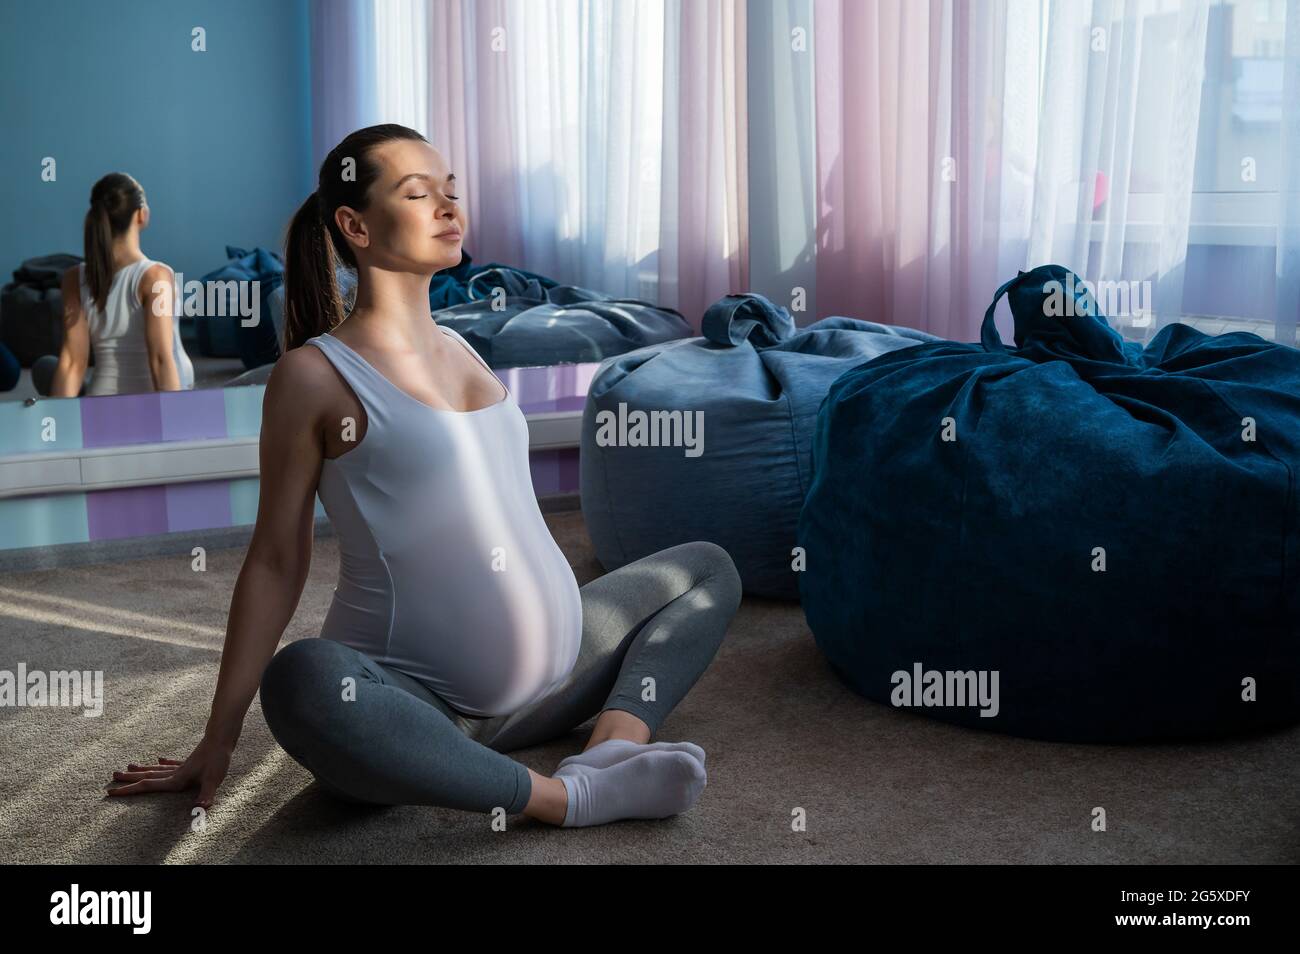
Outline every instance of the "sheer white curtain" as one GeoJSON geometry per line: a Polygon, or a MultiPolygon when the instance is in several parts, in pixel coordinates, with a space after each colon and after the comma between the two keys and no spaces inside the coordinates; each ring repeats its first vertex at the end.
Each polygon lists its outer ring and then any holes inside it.
{"type": "Polygon", "coordinates": [[[1300,0],[1024,0],[912,3],[905,0],[817,0],[816,21],[818,196],[817,221],[817,310],[916,325],[946,336],[972,339],[988,292],[1017,269],[1057,262],[1105,288],[1113,319],[1130,337],[1149,337],[1165,322],[1187,320],[1211,334],[1241,328],[1294,344],[1300,286],[1300,0]]]}
{"type": "Polygon", "coordinates": [[[319,139],[336,141],[350,129],[373,122],[397,122],[419,130],[445,154],[458,179],[469,222],[466,246],[477,261],[500,261],[618,296],[650,299],[678,309],[696,325],[705,306],[720,296],[747,286],[744,0],[359,0],[327,0],[314,7],[316,49],[336,66],[316,73],[319,139]]]}
{"type": "Polygon", "coordinates": [[[1051,3],[1047,20],[1045,81],[1041,103],[1029,264],[1060,262],[1090,281],[1149,281],[1153,300],[1130,308],[1139,328],[1150,319],[1137,311],[1149,304],[1160,323],[1181,318],[1206,47],[1208,0],[1098,0],[1051,3]]]}
{"type": "Polygon", "coordinates": [[[1148,337],[1170,321],[1189,321],[1211,333],[1245,329],[1294,345],[1300,297],[1300,201],[1296,179],[1300,141],[1300,0],[1100,0],[1054,3],[1046,6],[1045,65],[1035,174],[1034,211],[1027,265],[1058,260],[1092,281],[1148,283],[1150,315],[1124,314],[1117,321],[1133,337],[1148,337]]]}
{"type": "Polygon", "coordinates": [[[375,89],[376,107],[384,122],[398,123],[424,132],[427,124],[430,85],[425,81],[428,70],[428,24],[429,6],[426,0],[382,0],[374,5],[371,15],[374,27],[373,39],[375,52],[373,82],[375,89]]]}

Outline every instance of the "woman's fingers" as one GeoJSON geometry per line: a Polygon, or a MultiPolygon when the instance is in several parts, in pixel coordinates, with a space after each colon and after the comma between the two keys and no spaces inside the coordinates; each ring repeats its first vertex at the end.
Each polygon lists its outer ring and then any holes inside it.
{"type": "Polygon", "coordinates": [[[109,790],[109,794],[136,794],[155,791],[178,791],[188,787],[194,772],[185,772],[184,763],[169,759],[160,759],[159,764],[148,766],[130,763],[126,771],[113,771],[112,782],[129,783],[109,790]]]}
{"type": "Polygon", "coordinates": [[[164,765],[178,766],[184,764],[184,761],[165,757],[159,757],[158,763],[164,765]]]}
{"type": "Polygon", "coordinates": [[[134,781],[149,778],[163,778],[170,777],[175,773],[175,769],[168,769],[159,771],[113,771],[113,779],[116,781],[134,781]]]}
{"type": "Polygon", "coordinates": [[[221,779],[209,776],[202,779],[200,785],[200,790],[195,799],[194,804],[206,808],[210,808],[212,804],[216,790],[220,783],[221,779]]]}
{"type": "Polygon", "coordinates": [[[132,795],[166,791],[179,791],[184,784],[173,778],[151,778],[138,781],[115,788],[109,788],[107,793],[111,796],[132,795]]]}

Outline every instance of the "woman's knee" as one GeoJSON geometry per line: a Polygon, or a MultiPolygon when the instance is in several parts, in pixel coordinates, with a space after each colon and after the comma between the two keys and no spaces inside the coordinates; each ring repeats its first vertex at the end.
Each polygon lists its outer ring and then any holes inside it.
{"type": "Polygon", "coordinates": [[[713,542],[700,540],[684,544],[696,569],[699,584],[710,590],[721,605],[728,607],[733,613],[739,608],[743,594],[743,585],[733,560],[725,548],[713,542]]]}
{"type": "Polygon", "coordinates": [[[287,645],[274,656],[264,672],[260,686],[263,715],[274,738],[287,753],[311,772],[326,793],[338,799],[352,803],[375,804],[357,785],[364,785],[364,779],[351,769],[350,760],[354,747],[351,737],[357,723],[347,718],[347,680],[364,678],[364,669],[357,666],[357,653],[339,643],[321,638],[306,638],[287,645]]]}
{"type": "Polygon", "coordinates": [[[310,727],[327,719],[333,703],[342,699],[345,678],[359,675],[350,664],[348,648],[334,641],[318,638],[307,638],[288,644],[274,656],[263,673],[259,691],[264,717],[277,739],[284,733],[310,727]]]}

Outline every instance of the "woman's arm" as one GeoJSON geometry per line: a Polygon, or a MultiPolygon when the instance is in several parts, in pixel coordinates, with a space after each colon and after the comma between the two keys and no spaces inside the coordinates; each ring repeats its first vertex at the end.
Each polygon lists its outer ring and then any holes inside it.
{"type": "Polygon", "coordinates": [[[213,740],[233,747],[262,674],[296,608],[310,568],[316,491],[321,470],[322,450],[315,414],[311,413],[310,396],[320,394],[319,385],[303,379],[313,376],[301,374],[304,354],[289,353],[278,362],[270,378],[264,399],[260,451],[261,486],[255,530],[233,594],[226,643],[207,733],[213,740]]]}
{"type": "Polygon", "coordinates": [[[255,529],[233,591],[216,689],[203,739],[185,763],[160,759],[158,765],[129,765],[127,771],[114,773],[114,780],[133,783],[109,791],[115,795],[181,790],[199,785],[195,804],[208,805],[225,775],[247,711],[259,686],[261,677],[297,605],[310,568],[316,491],[322,462],[321,422],[328,382],[306,347],[289,352],[276,363],[264,396],[260,443],[260,494],[255,529]]]}
{"type": "Polygon", "coordinates": [[[49,397],[76,397],[80,395],[84,382],[89,359],[89,330],[81,300],[80,281],[80,266],[73,266],[64,272],[61,283],[64,338],[57,366],[51,381],[49,397]]]}
{"type": "Polygon", "coordinates": [[[142,278],[140,292],[145,315],[145,331],[149,365],[155,391],[180,390],[180,378],[174,355],[174,277],[170,268],[158,262],[147,269],[142,278]]]}

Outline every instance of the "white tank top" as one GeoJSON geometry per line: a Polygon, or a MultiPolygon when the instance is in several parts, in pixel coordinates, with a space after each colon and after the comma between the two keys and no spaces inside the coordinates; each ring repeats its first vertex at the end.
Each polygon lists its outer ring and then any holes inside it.
{"type": "MultiPolygon", "coordinates": [[[[581,597],[571,567],[546,526],[531,483],[527,421],[507,388],[505,398],[484,408],[463,412],[435,409],[404,392],[340,340],[327,333],[306,341],[323,351],[363,405],[369,423],[359,444],[337,458],[324,460],[317,491],[338,537],[340,553],[339,580],[320,636],[336,640],[417,679],[457,710],[477,717],[509,714],[545,695],[568,675],[577,660],[582,630],[581,597]]],[[[439,325],[441,330],[491,370],[460,335],[439,325]]]]}
{"type": "MultiPolygon", "coordinates": [[[[145,327],[145,306],[141,300],[141,283],[145,273],[156,262],[144,259],[119,269],[112,277],[104,309],[100,310],[94,301],[87,283],[83,263],[80,273],[81,300],[87,318],[95,361],[92,378],[86,392],[88,396],[154,391],[154,381],[150,372],[145,327]]],[[[177,289],[173,310],[173,356],[177,367],[181,389],[192,389],[194,385],[194,369],[181,341],[179,329],[180,297],[177,289]]]]}

